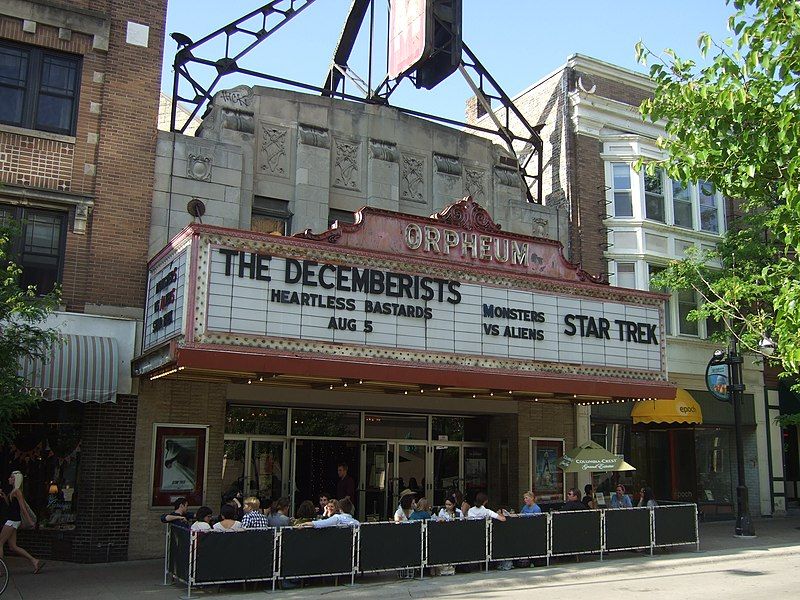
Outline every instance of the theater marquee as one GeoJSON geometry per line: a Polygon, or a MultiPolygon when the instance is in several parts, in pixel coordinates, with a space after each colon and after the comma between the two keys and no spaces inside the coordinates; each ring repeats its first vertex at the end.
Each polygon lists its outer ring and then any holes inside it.
{"type": "MultiPolygon", "coordinates": [[[[272,236],[193,224],[172,242],[171,248],[191,247],[184,294],[182,280],[172,281],[172,274],[181,274],[187,259],[168,248],[151,262],[150,299],[154,327],[164,329],[159,311],[171,307],[172,296],[156,298],[158,287],[182,290],[175,299],[186,306],[185,326],[177,342],[178,352],[189,357],[188,349],[229,349],[240,362],[244,354],[264,357],[263,361],[248,360],[248,370],[278,370],[277,359],[340,361],[347,366],[395,365],[388,373],[404,377],[403,366],[413,369],[416,377],[426,367],[432,374],[443,369],[530,376],[599,378],[666,384],[663,295],[607,286],[564,260],[558,242],[504,233],[478,204],[467,198],[428,219],[368,208],[358,212],[356,224],[337,227],[321,234],[306,233],[292,237],[272,236]]],[[[154,340],[151,330],[144,341],[154,340]]]]}

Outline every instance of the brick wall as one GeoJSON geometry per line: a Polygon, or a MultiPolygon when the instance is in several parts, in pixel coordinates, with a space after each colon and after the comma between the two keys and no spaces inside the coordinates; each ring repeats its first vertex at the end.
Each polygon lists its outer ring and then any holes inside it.
{"type": "Polygon", "coordinates": [[[79,490],[76,527],[74,531],[53,531],[49,530],[19,531],[20,545],[38,557],[81,562],[100,562],[126,560],[128,551],[130,496],[132,484],[137,398],[132,396],[118,396],[116,403],[86,404],[82,423],[80,469],[76,490],[79,490]]]}
{"type": "Polygon", "coordinates": [[[226,402],[226,388],[224,384],[179,381],[171,382],[158,380],[154,382],[143,381],[140,386],[137,419],[131,511],[129,516],[130,540],[128,558],[133,559],[152,558],[164,555],[164,533],[159,518],[167,509],[150,507],[152,466],[153,423],[192,424],[209,425],[209,436],[207,443],[206,485],[204,502],[217,513],[221,503],[221,475],[226,402]]]}
{"type": "Polygon", "coordinates": [[[108,51],[93,48],[93,36],[76,30],[59,37],[59,27],[37,22],[34,33],[24,32],[22,19],[0,15],[0,38],[81,55],[82,65],[76,132],[74,138],[26,130],[0,130],[0,181],[10,185],[74,193],[93,198],[94,205],[85,236],[69,231],[66,244],[66,259],[63,277],[64,302],[69,310],[82,311],[86,303],[131,307],[143,306],[150,208],[152,198],[156,127],[166,7],[166,0],[146,0],[136,3],[122,0],[76,0],[59,5],[67,9],[86,9],[109,20],[111,28],[108,51]],[[127,25],[129,21],[149,26],[148,48],[126,43],[127,25]]]}
{"type": "Polygon", "coordinates": [[[607,230],[602,221],[607,211],[605,185],[604,165],[601,157],[602,145],[599,140],[578,134],[574,139],[575,151],[574,174],[576,190],[571,199],[573,215],[580,215],[573,220],[571,231],[571,246],[573,250],[572,261],[579,264],[589,273],[599,274],[608,270],[606,261],[603,254],[608,240],[607,230]]]}

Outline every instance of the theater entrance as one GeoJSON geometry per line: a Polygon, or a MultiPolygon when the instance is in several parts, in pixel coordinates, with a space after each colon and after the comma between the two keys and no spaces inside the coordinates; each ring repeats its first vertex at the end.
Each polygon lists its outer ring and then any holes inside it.
{"type": "Polygon", "coordinates": [[[426,496],[434,506],[440,506],[453,489],[460,489],[468,501],[488,487],[488,416],[453,416],[342,410],[230,405],[227,414],[222,470],[222,497],[238,493],[257,496],[265,507],[282,496],[289,496],[294,512],[304,500],[311,500],[316,506],[320,491],[337,496],[337,464],[348,464],[348,475],[353,478],[356,516],[360,521],[379,521],[391,519],[398,505],[401,491],[409,488],[419,497],[426,496]]]}

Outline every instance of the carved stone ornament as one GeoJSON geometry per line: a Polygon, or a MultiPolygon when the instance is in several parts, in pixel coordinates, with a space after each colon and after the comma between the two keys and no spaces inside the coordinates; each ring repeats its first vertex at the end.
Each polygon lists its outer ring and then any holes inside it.
{"type": "Polygon", "coordinates": [[[492,217],[481,205],[474,201],[472,197],[468,196],[462,200],[450,205],[440,212],[434,214],[430,217],[445,224],[474,231],[482,231],[488,233],[495,233],[501,230],[501,226],[493,221],[492,217]]]}
{"type": "Polygon", "coordinates": [[[484,172],[478,170],[466,169],[465,172],[465,191],[467,195],[479,200],[484,198],[486,194],[485,189],[484,176],[484,172]]]}
{"type": "Polygon", "coordinates": [[[397,162],[397,148],[396,144],[380,140],[370,140],[370,151],[371,155],[374,159],[381,160],[388,162],[397,162]]]}
{"type": "Polygon", "coordinates": [[[359,144],[348,143],[337,139],[335,142],[335,156],[334,169],[333,174],[334,176],[333,185],[347,189],[359,189],[360,178],[359,157],[359,144]]]}
{"type": "Polygon", "coordinates": [[[495,179],[497,183],[510,187],[520,187],[520,177],[516,170],[508,169],[500,167],[495,167],[494,170],[495,179]]]}
{"type": "Polygon", "coordinates": [[[189,178],[201,181],[210,181],[212,172],[212,159],[207,156],[193,154],[189,154],[187,164],[187,175],[189,178]]]}
{"type": "Polygon", "coordinates": [[[80,203],[75,206],[75,209],[73,223],[73,233],[78,234],[85,234],[89,215],[90,207],[89,203],[80,203]]]}
{"type": "Polygon", "coordinates": [[[244,113],[227,109],[221,109],[222,126],[223,128],[252,134],[255,131],[254,126],[255,122],[252,114],[244,113]]]}
{"type": "Polygon", "coordinates": [[[300,143],[320,148],[330,148],[330,143],[328,130],[310,125],[298,124],[298,130],[300,143]]]}
{"type": "Polygon", "coordinates": [[[262,136],[259,159],[261,171],[269,175],[281,177],[287,177],[288,166],[287,145],[288,131],[285,129],[261,124],[262,136]]]}
{"type": "Polygon", "coordinates": [[[461,176],[461,164],[459,158],[434,153],[433,156],[437,171],[437,172],[454,176],[461,176]]]}
{"type": "Polygon", "coordinates": [[[252,112],[254,96],[251,86],[241,85],[231,89],[219,91],[214,97],[213,102],[214,106],[219,106],[231,109],[235,111],[252,112]]]}
{"type": "Polygon", "coordinates": [[[424,159],[407,155],[403,155],[402,160],[401,187],[401,198],[419,202],[424,200],[424,171],[425,163],[424,159]]]}
{"type": "Polygon", "coordinates": [[[532,221],[533,231],[533,235],[540,237],[547,237],[548,227],[549,223],[548,219],[542,218],[533,218],[532,221]]]}

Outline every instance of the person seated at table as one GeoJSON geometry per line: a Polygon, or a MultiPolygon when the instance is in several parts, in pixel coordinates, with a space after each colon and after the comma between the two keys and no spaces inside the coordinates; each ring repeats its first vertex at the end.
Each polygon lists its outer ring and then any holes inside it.
{"type": "Polygon", "coordinates": [[[220,514],[221,520],[212,527],[213,531],[222,532],[233,532],[242,531],[244,528],[239,520],[236,519],[237,511],[235,507],[230,504],[224,504],[221,508],[221,512],[220,514]]]}
{"type": "Polygon", "coordinates": [[[466,518],[470,520],[480,520],[490,518],[505,522],[506,517],[502,514],[493,511],[485,506],[485,505],[488,500],[488,495],[480,491],[475,498],[475,505],[469,509],[466,518]]]}
{"type": "Polygon", "coordinates": [[[621,483],[616,486],[616,492],[611,498],[611,508],[633,508],[632,503],[630,498],[625,492],[625,486],[621,483]]]}
{"type": "Polygon", "coordinates": [[[394,515],[394,522],[404,522],[408,520],[414,509],[415,505],[414,493],[410,490],[407,489],[402,492],[400,498],[400,503],[394,515]]]}
{"type": "Polygon", "coordinates": [[[450,521],[463,519],[463,513],[456,505],[456,501],[455,497],[450,497],[445,500],[444,507],[439,512],[437,518],[440,521],[450,521]]]}
{"type": "Polygon", "coordinates": [[[654,496],[652,488],[648,487],[645,487],[641,489],[639,502],[638,502],[637,506],[642,507],[647,507],[649,508],[658,506],[654,496]]]}
{"type": "Polygon", "coordinates": [[[161,515],[160,519],[162,523],[168,523],[188,527],[189,525],[188,500],[184,497],[178,497],[173,503],[173,510],[172,512],[161,515]]]}
{"type": "Polygon", "coordinates": [[[594,494],[594,486],[590,483],[585,485],[584,490],[584,495],[581,501],[587,509],[595,509],[594,494]]]}
{"type": "Polygon", "coordinates": [[[306,500],[301,503],[296,512],[296,516],[292,523],[294,526],[313,521],[317,515],[315,507],[312,501],[306,500]]]}
{"type": "Polygon", "coordinates": [[[320,492],[318,495],[318,505],[316,508],[316,514],[321,517],[326,516],[325,513],[326,507],[331,497],[330,493],[324,492],[320,492]]]}
{"type": "Polygon", "coordinates": [[[291,521],[288,516],[290,500],[288,497],[281,497],[273,504],[272,509],[268,517],[269,526],[277,528],[291,526],[291,521]]]}
{"type": "Polygon", "coordinates": [[[211,531],[212,529],[211,521],[213,518],[213,512],[208,506],[201,506],[195,514],[195,521],[191,527],[191,531],[211,531]]]}
{"type": "Polygon", "coordinates": [[[575,488],[570,488],[567,493],[566,501],[563,506],[561,510],[568,511],[581,510],[585,510],[586,506],[579,500],[580,496],[579,491],[575,488]]]}
{"type": "Polygon", "coordinates": [[[244,499],[243,506],[244,514],[241,521],[244,528],[249,529],[262,529],[270,527],[268,518],[262,513],[259,499],[253,496],[244,499]]]}
{"type": "Polygon", "coordinates": [[[417,501],[415,510],[408,516],[408,520],[428,520],[432,518],[432,514],[430,510],[430,506],[429,501],[425,498],[421,498],[417,501]]]}
{"type": "Polygon", "coordinates": [[[348,496],[338,501],[339,505],[340,513],[327,518],[308,522],[298,525],[298,527],[328,528],[329,527],[356,527],[360,525],[359,521],[352,517],[352,513],[354,509],[353,505],[348,496]]]}
{"type": "Polygon", "coordinates": [[[340,513],[339,501],[330,497],[320,518],[327,518],[336,514],[340,513]]]}
{"type": "Polygon", "coordinates": [[[523,504],[520,510],[520,516],[528,516],[542,513],[540,506],[536,502],[535,494],[531,491],[528,491],[523,494],[523,504]]]}

